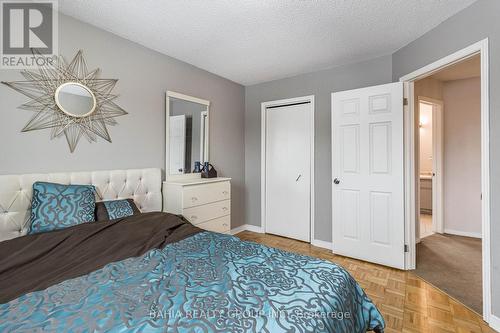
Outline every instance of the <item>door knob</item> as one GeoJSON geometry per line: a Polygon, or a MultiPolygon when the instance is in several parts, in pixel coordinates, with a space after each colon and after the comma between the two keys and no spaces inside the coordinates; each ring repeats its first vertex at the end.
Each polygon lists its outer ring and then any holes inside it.
{"type": "Polygon", "coordinates": [[[333,183],[337,185],[340,184],[340,180],[337,178],[335,178],[333,182],[335,182],[333,183]]]}

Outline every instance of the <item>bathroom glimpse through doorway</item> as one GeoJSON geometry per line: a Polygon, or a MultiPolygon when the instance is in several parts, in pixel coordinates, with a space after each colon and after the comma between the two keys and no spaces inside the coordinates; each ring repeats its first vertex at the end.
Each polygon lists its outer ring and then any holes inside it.
{"type": "Polygon", "coordinates": [[[423,238],[431,235],[435,233],[443,233],[443,128],[443,102],[440,100],[419,96],[418,99],[418,108],[417,112],[419,117],[418,125],[419,141],[419,186],[418,205],[420,213],[420,221],[417,225],[417,243],[423,238]]]}

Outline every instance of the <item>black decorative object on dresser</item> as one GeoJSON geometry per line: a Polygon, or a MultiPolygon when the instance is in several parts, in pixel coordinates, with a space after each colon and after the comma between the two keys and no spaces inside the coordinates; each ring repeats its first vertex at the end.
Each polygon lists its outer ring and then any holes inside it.
{"type": "Polygon", "coordinates": [[[204,165],[203,170],[201,173],[201,177],[204,178],[216,178],[217,176],[217,172],[213,165],[208,162],[205,162],[204,165]]]}

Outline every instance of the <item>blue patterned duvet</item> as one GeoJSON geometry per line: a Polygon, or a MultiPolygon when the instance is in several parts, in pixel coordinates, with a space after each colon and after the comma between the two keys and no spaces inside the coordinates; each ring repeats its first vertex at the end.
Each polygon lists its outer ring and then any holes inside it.
{"type": "Polygon", "coordinates": [[[75,332],[93,332],[97,331],[116,332],[336,332],[359,333],[376,328],[382,332],[384,322],[379,312],[357,283],[345,270],[331,262],[291,253],[250,242],[242,242],[237,237],[208,232],[203,232],[167,246],[162,250],[154,249],[142,256],[108,264],[103,268],[81,277],[65,281],[41,291],[29,293],[0,306],[0,332],[48,331],[75,332]]]}

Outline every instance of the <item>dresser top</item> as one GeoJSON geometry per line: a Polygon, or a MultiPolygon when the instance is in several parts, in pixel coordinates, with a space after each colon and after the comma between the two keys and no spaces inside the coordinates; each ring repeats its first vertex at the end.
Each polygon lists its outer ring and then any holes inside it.
{"type": "Polygon", "coordinates": [[[213,178],[190,178],[182,179],[168,180],[164,182],[165,184],[174,185],[184,186],[195,185],[218,182],[229,181],[231,180],[231,178],[223,177],[217,177],[213,178]]]}

